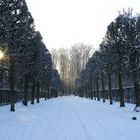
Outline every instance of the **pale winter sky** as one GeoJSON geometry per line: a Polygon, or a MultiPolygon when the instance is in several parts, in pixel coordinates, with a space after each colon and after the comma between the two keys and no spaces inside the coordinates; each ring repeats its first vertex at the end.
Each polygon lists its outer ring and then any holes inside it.
{"type": "Polygon", "coordinates": [[[118,14],[118,11],[124,8],[133,8],[135,13],[140,13],[140,0],[26,0],[30,11],[35,20],[36,30],[40,31],[43,37],[43,39],[48,49],[55,48],[64,47],[68,47],[75,43],[82,42],[86,44],[90,44],[94,46],[96,48],[98,48],[98,46],[101,42],[103,37],[104,37],[107,27],[110,23],[110,22],[114,20],[118,14]]]}

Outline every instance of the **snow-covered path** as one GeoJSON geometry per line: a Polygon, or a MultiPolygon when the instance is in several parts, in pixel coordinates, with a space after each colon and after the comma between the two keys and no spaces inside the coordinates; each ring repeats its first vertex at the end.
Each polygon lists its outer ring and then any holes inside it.
{"type": "Polygon", "coordinates": [[[16,108],[16,112],[14,113],[9,112],[9,106],[0,107],[0,122],[1,126],[0,135],[0,140],[140,140],[140,113],[133,112],[134,105],[127,104],[125,108],[120,108],[118,103],[116,103],[112,106],[107,103],[104,103],[92,100],[71,96],[69,97],[60,97],[55,99],[51,99],[46,101],[42,100],[40,104],[30,105],[27,107],[22,106],[21,104],[17,104],[16,108]],[[132,120],[133,115],[137,117],[136,121],[132,120]]]}

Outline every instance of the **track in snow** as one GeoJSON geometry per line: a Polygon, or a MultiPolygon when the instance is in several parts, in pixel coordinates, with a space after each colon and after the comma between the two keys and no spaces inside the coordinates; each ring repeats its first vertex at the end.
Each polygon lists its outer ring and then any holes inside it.
{"type": "Polygon", "coordinates": [[[120,108],[118,103],[112,106],[107,103],[104,103],[92,100],[71,96],[69,97],[60,97],[55,99],[51,99],[46,101],[42,100],[40,104],[32,105],[25,107],[20,104],[17,105],[16,112],[14,113],[9,112],[9,106],[1,107],[0,110],[0,122],[1,126],[0,135],[0,140],[10,140],[8,139],[15,140],[138,140],[140,137],[139,135],[140,131],[140,113],[133,112],[134,105],[129,105],[125,108],[120,108]],[[132,121],[132,116],[137,116],[138,121],[132,121]]]}

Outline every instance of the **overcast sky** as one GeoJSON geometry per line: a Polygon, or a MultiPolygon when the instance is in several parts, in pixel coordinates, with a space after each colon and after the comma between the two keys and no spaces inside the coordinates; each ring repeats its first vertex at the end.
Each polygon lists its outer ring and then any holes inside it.
{"type": "Polygon", "coordinates": [[[82,42],[86,44],[90,44],[97,48],[105,34],[107,27],[110,23],[110,22],[114,20],[118,14],[118,11],[122,9],[123,8],[133,8],[135,12],[139,13],[140,11],[140,0],[26,0],[30,11],[32,15],[35,20],[36,30],[40,31],[43,37],[43,39],[48,49],[55,48],[64,47],[68,47],[75,43],[82,42]]]}

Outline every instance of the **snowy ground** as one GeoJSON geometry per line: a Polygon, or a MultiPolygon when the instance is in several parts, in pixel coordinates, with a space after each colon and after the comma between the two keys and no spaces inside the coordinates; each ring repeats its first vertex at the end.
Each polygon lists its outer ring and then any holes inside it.
{"type": "Polygon", "coordinates": [[[42,100],[40,104],[30,105],[27,107],[22,106],[22,104],[16,104],[16,112],[14,113],[9,112],[9,106],[0,107],[0,123],[1,127],[0,134],[0,140],[140,140],[140,114],[133,111],[135,105],[126,104],[126,108],[120,108],[118,103],[116,103],[112,106],[107,103],[104,103],[92,100],[76,97],[70,96],[72,97],[60,97],[55,99],[51,99],[46,101],[42,100]],[[132,120],[133,115],[137,117],[137,120],[132,120]]]}

